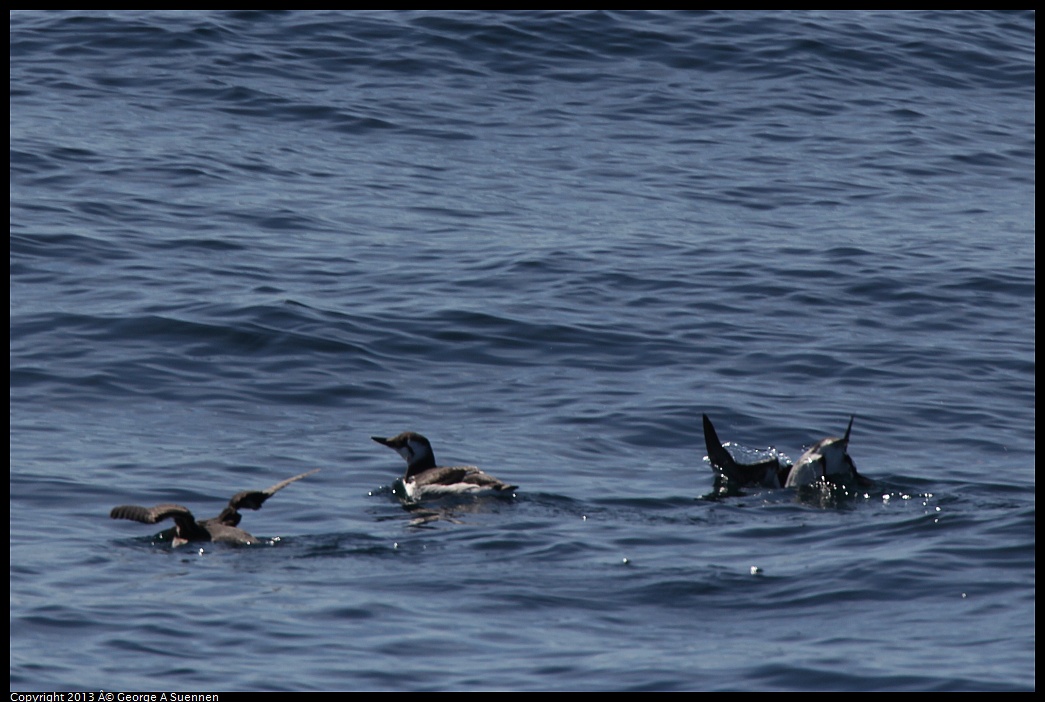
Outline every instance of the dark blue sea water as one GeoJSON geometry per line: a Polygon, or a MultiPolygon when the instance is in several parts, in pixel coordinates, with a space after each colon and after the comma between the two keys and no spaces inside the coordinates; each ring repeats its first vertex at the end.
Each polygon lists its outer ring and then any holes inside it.
{"type": "Polygon", "coordinates": [[[1022,690],[1035,688],[1035,16],[1033,12],[15,12],[10,14],[10,688],[20,690],[1022,690]],[[741,451],[774,448],[793,458],[856,415],[849,453],[876,487],[854,496],[820,500],[784,489],[713,500],[700,414],[741,451]],[[474,463],[520,486],[515,496],[434,504],[423,523],[391,494],[403,461],[368,438],[411,429],[429,436],[442,463],[474,463]],[[212,517],[236,491],[262,488],[315,467],[323,471],[287,487],[241,524],[267,545],[171,548],[153,538],[162,527],[108,519],[113,505],[175,502],[212,517]]]}

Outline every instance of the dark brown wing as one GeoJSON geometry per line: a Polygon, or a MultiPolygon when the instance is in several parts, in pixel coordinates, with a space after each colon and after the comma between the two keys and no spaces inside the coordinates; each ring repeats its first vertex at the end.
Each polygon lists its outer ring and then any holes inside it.
{"type": "Polygon", "coordinates": [[[280,482],[264,490],[258,491],[244,491],[236,494],[230,499],[227,510],[236,511],[241,508],[256,510],[260,509],[262,505],[268,498],[288,485],[299,480],[318,472],[320,469],[315,470],[298,475],[280,482]]]}
{"type": "Polygon", "coordinates": [[[517,489],[518,486],[508,484],[480,470],[470,473],[463,478],[464,482],[487,488],[504,491],[517,489]]]}
{"type": "Polygon", "coordinates": [[[132,505],[117,506],[111,510],[110,517],[114,519],[125,519],[153,525],[168,518],[175,520],[177,538],[185,541],[202,540],[206,541],[210,539],[206,524],[198,524],[189,510],[181,505],[171,504],[162,504],[151,508],[132,505]]]}
{"type": "Polygon", "coordinates": [[[114,507],[109,515],[113,519],[126,519],[148,524],[154,524],[169,518],[194,520],[190,511],[181,505],[171,504],[163,504],[150,508],[133,505],[126,505],[114,507]]]}
{"type": "Polygon", "coordinates": [[[501,491],[514,490],[517,486],[507,484],[473,466],[453,466],[451,467],[440,467],[428,470],[414,477],[414,481],[420,484],[428,486],[447,486],[474,485],[478,487],[501,491]]]}

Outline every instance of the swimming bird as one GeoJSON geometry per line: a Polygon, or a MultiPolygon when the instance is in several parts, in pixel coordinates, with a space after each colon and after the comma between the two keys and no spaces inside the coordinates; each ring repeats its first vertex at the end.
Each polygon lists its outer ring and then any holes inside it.
{"type": "Polygon", "coordinates": [[[415,432],[404,432],[391,438],[372,436],[372,440],[393,449],[402,456],[407,463],[407,468],[403,478],[403,485],[408,499],[414,501],[427,497],[466,493],[489,492],[506,494],[516,489],[517,485],[510,485],[484,472],[475,466],[459,466],[443,467],[437,466],[430,440],[415,432]]]}
{"type": "Polygon", "coordinates": [[[710,462],[721,474],[731,486],[798,487],[822,482],[839,485],[854,484],[860,487],[873,487],[873,481],[859,474],[853,461],[847,451],[852,426],[855,416],[851,417],[843,438],[829,437],[819,441],[802,455],[795,465],[782,464],[775,458],[753,464],[739,464],[723,447],[707,414],[703,418],[705,441],[710,462]]]}
{"type": "Polygon", "coordinates": [[[191,512],[185,507],[175,504],[163,504],[150,508],[133,505],[124,505],[113,508],[110,514],[111,519],[126,519],[153,525],[168,518],[174,519],[175,527],[162,533],[171,538],[173,547],[196,541],[205,541],[250,544],[260,543],[257,538],[237,527],[242,517],[238,510],[242,508],[258,510],[269,497],[290,484],[315,473],[321,469],[317,469],[290,478],[261,491],[242,491],[233,496],[227,505],[217,517],[196,521],[191,512]]]}

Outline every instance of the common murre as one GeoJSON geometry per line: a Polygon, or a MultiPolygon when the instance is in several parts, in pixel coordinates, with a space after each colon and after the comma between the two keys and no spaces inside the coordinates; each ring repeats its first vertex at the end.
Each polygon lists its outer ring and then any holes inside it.
{"type": "Polygon", "coordinates": [[[517,486],[508,484],[484,472],[475,466],[455,466],[445,467],[437,466],[430,441],[425,437],[415,432],[405,432],[390,438],[371,436],[372,440],[393,449],[402,456],[407,463],[407,468],[402,480],[406,496],[410,501],[416,501],[424,497],[429,497],[488,491],[505,494],[515,490],[517,486]]]}
{"type": "Polygon", "coordinates": [[[113,508],[110,513],[111,519],[124,519],[153,524],[169,518],[174,519],[175,527],[162,533],[169,535],[174,547],[195,541],[207,541],[233,543],[254,544],[260,542],[254,536],[237,527],[242,517],[238,510],[242,508],[258,510],[267,499],[286,486],[321,470],[317,469],[290,478],[261,491],[242,491],[233,496],[227,505],[217,517],[196,521],[191,512],[185,507],[175,504],[163,504],[150,508],[133,505],[124,505],[113,508]]]}
{"type": "Polygon", "coordinates": [[[829,437],[821,440],[804,453],[794,465],[782,464],[775,458],[753,464],[739,464],[723,446],[708,416],[704,413],[703,420],[705,440],[709,460],[731,489],[747,486],[780,487],[797,487],[822,483],[868,487],[873,486],[873,481],[859,474],[854,463],[847,451],[852,426],[855,416],[851,417],[843,438],[829,437]]]}

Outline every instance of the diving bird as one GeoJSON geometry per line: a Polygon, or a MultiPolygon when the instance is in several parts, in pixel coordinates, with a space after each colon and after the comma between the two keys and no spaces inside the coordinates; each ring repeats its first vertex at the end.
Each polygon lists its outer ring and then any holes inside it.
{"type": "Polygon", "coordinates": [[[840,485],[854,484],[860,487],[872,487],[873,481],[859,474],[853,461],[847,451],[854,415],[850,420],[843,438],[831,437],[820,440],[804,453],[794,465],[782,464],[775,458],[751,464],[743,464],[735,460],[723,446],[707,414],[703,418],[705,440],[709,461],[732,486],[797,487],[822,482],[840,485]]]}

